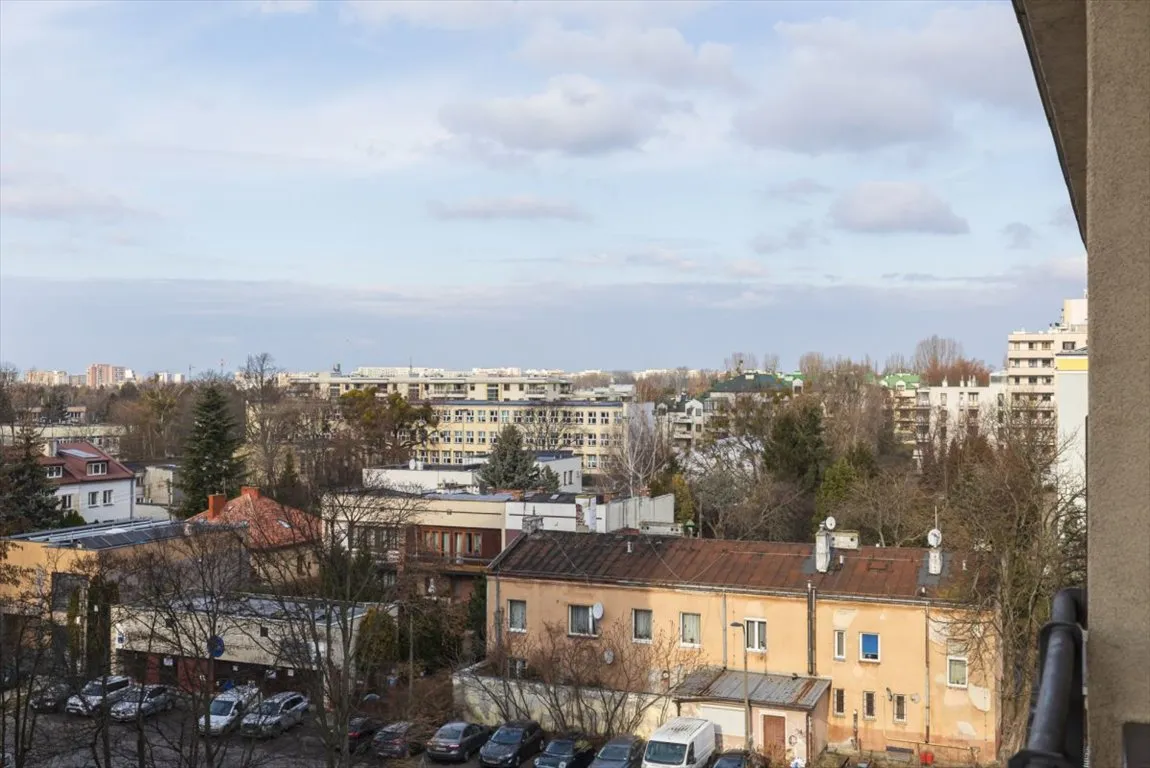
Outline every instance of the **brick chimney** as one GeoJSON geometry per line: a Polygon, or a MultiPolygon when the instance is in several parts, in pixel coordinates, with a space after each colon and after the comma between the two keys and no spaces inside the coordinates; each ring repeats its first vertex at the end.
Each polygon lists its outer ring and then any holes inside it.
{"type": "Polygon", "coordinates": [[[258,487],[244,486],[241,489],[241,495],[257,501],[261,496],[260,490],[258,487]]]}
{"type": "Polygon", "coordinates": [[[208,498],[208,520],[213,521],[219,519],[227,500],[224,494],[210,494],[208,498]]]}

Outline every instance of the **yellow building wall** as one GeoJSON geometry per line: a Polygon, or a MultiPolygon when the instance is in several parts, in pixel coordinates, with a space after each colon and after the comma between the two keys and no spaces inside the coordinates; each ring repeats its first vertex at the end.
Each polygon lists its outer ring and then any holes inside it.
{"type": "Polygon", "coordinates": [[[82,572],[91,566],[93,553],[49,546],[40,542],[8,542],[2,561],[18,578],[12,583],[0,582],[0,600],[7,601],[48,598],[51,590],[51,574],[55,572],[82,572]]]}

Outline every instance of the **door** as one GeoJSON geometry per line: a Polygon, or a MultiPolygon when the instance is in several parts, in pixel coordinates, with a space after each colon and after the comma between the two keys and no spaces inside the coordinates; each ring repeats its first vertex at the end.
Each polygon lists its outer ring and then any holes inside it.
{"type": "Polygon", "coordinates": [[[745,743],[746,717],[746,710],[741,706],[735,707],[704,704],[697,707],[695,716],[712,721],[716,727],[719,745],[723,749],[742,749],[745,743]]]}
{"type": "Polygon", "coordinates": [[[786,753],[786,720],[785,716],[769,715],[762,715],[762,722],[763,742],[761,746],[763,752],[767,757],[771,758],[772,764],[785,759],[786,753]]]}

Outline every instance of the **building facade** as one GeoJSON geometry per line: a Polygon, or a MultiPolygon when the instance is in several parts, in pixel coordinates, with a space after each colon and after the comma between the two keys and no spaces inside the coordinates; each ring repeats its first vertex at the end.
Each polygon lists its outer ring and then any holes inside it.
{"type": "Polygon", "coordinates": [[[1031,413],[1036,421],[1053,421],[1055,416],[1055,358],[1057,354],[1076,350],[1087,345],[1088,303],[1087,298],[1064,300],[1060,321],[1041,331],[1018,330],[1008,336],[1006,380],[1010,409],[1017,413],[1031,413]]]}
{"type": "Polygon", "coordinates": [[[1088,349],[1084,347],[1072,351],[1062,352],[1055,356],[1055,405],[1057,414],[1059,475],[1062,480],[1069,485],[1084,489],[1086,480],[1086,449],[1087,419],[1089,410],[1088,385],[1088,349]]]}
{"type": "Polygon", "coordinates": [[[87,441],[65,443],[52,441],[40,461],[49,481],[55,488],[55,493],[63,510],[80,514],[88,524],[134,518],[136,473],[87,441]]]}
{"type": "Polygon", "coordinates": [[[572,397],[573,383],[564,377],[548,373],[521,372],[517,369],[476,369],[465,373],[433,369],[361,368],[345,375],[337,366],[331,371],[311,373],[289,373],[280,375],[280,383],[295,395],[327,397],[334,399],[350,391],[374,388],[385,394],[397,393],[412,401],[434,400],[531,401],[549,401],[572,397]]]}
{"type": "Polygon", "coordinates": [[[132,370],[123,366],[119,366],[105,363],[94,363],[88,366],[86,376],[86,385],[91,388],[112,387],[118,387],[129,381],[134,380],[135,376],[132,370]]]}
{"type": "MultiPolygon", "coordinates": [[[[421,493],[440,492],[471,493],[481,493],[479,474],[486,457],[467,464],[426,464],[413,458],[407,464],[398,466],[365,468],[363,472],[364,487],[375,488],[390,488],[421,493]]],[[[537,453],[535,467],[550,469],[559,480],[559,492],[568,493],[583,492],[582,460],[569,451],[559,451],[551,453],[537,453]]]]}

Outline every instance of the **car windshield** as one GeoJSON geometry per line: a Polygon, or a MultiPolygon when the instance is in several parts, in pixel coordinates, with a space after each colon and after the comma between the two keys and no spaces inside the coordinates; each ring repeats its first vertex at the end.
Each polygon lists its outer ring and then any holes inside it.
{"type": "Polygon", "coordinates": [[[554,740],[548,744],[544,753],[556,756],[565,756],[574,754],[575,741],[571,740],[554,740]]]}
{"type": "Polygon", "coordinates": [[[96,681],[86,683],[81,693],[86,696],[102,696],[104,692],[104,688],[103,683],[96,681]]]}
{"type": "Polygon", "coordinates": [[[600,751],[597,756],[599,760],[614,761],[623,761],[627,759],[629,754],[629,749],[628,745],[622,744],[606,744],[600,751]]]}
{"type": "Polygon", "coordinates": [[[394,723],[387,726],[383,729],[383,733],[397,737],[403,735],[408,730],[410,723],[399,722],[398,723],[394,723]]]}
{"type": "Polygon", "coordinates": [[[211,702],[210,709],[210,715],[217,716],[226,716],[231,714],[236,706],[236,702],[232,700],[224,700],[216,699],[211,702]]]}
{"type": "Polygon", "coordinates": [[[514,745],[520,742],[523,735],[523,729],[516,727],[502,727],[491,737],[491,742],[498,744],[514,745]]]}
{"type": "Polygon", "coordinates": [[[460,724],[452,724],[450,725],[446,725],[439,729],[436,735],[437,738],[442,739],[458,739],[463,735],[464,725],[460,724]]]}
{"type": "Polygon", "coordinates": [[[138,701],[142,698],[143,692],[142,688],[133,686],[124,691],[124,700],[131,702],[138,701]]]}
{"type": "Polygon", "coordinates": [[[268,701],[263,703],[257,708],[256,712],[261,715],[273,715],[278,714],[281,705],[277,702],[268,701]]]}
{"type": "Polygon", "coordinates": [[[683,744],[676,744],[665,742],[653,741],[648,743],[645,755],[646,762],[668,765],[681,765],[686,755],[687,746],[683,744]]]}
{"type": "Polygon", "coordinates": [[[722,755],[716,762],[713,768],[743,768],[745,761],[743,755],[722,755]]]}

